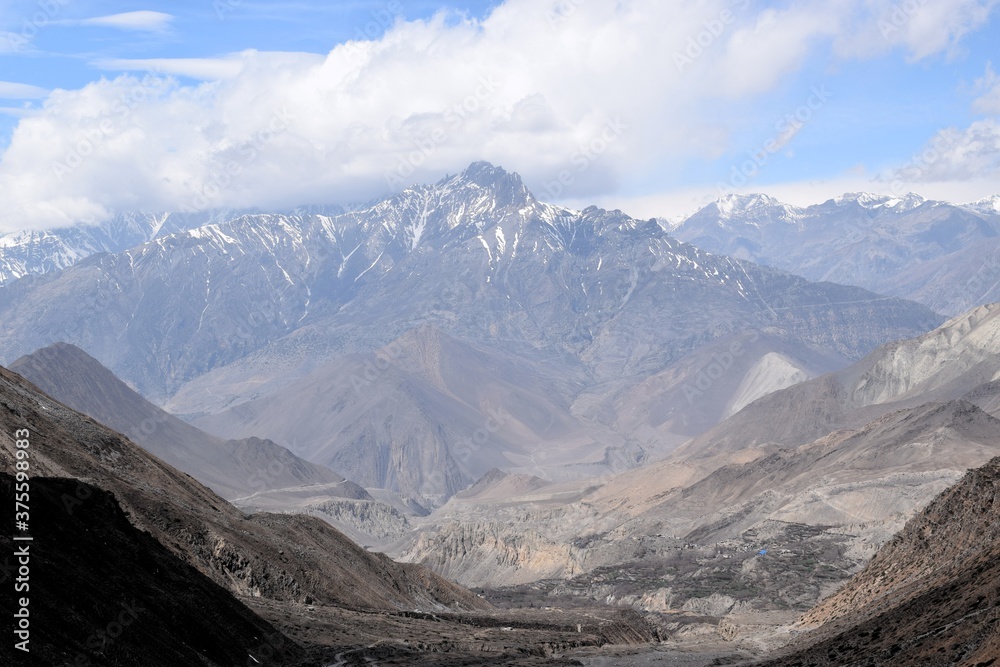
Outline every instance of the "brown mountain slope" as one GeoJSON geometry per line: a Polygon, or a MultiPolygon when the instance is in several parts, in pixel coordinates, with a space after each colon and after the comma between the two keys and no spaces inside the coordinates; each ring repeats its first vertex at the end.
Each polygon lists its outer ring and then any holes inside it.
{"type": "MultiPolygon", "coordinates": [[[[304,651],[233,597],[229,592],[181,560],[146,533],[134,529],[111,493],[72,479],[33,477],[30,481],[30,542],[13,540],[9,529],[0,534],[0,544],[7,555],[27,544],[30,557],[29,587],[19,595],[0,595],[0,610],[9,620],[20,607],[15,607],[15,597],[28,597],[30,653],[19,652],[8,639],[0,648],[0,664],[24,667],[63,665],[90,665],[94,667],[173,667],[177,665],[243,665],[250,656],[273,665],[297,664],[304,651]],[[68,512],[65,499],[85,497],[68,512]]],[[[0,490],[6,506],[14,506],[14,477],[0,473],[0,490]]],[[[2,578],[12,588],[6,571],[2,578]]],[[[7,529],[14,516],[7,514],[7,529]]]]}
{"type": "Polygon", "coordinates": [[[852,664],[905,666],[952,665],[964,667],[985,667],[1000,661],[1000,458],[995,458],[984,466],[968,472],[960,482],[944,492],[877,553],[863,571],[803,618],[804,624],[824,624],[803,638],[799,645],[812,643],[804,649],[766,663],[770,667],[805,665],[827,666],[852,664]]]}
{"type": "Polygon", "coordinates": [[[304,516],[259,514],[248,517],[198,482],[154,457],[120,435],[57,402],[17,375],[0,367],[0,455],[7,470],[14,460],[14,432],[27,427],[31,433],[32,475],[78,478],[113,493],[131,521],[139,530],[145,530],[176,555],[234,593],[283,600],[314,600],[328,604],[368,609],[457,608],[478,608],[484,605],[477,597],[420,567],[397,564],[381,554],[368,553],[321,520],[304,516]]]}
{"type": "MultiPolygon", "coordinates": [[[[304,460],[271,441],[252,437],[242,440],[225,440],[206,433],[158,408],[130,388],[96,360],[81,349],[65,343],[57,343],[20,358],[11,364],[9,368],[64,404],[127,436],[148,451],[174,467],[189,473],[228,500],[260,491],[312,484],[335,484],[345,482],[343,477],[324,467],[304,460]]],[[[364,490],[350,481],[337,486],[346,497],[371,499],[364,490]]]]}

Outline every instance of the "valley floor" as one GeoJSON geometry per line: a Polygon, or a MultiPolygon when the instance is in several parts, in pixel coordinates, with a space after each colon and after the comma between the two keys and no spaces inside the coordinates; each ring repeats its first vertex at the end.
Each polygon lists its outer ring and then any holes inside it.
{"type": "MultiPolygon", "coordinates": [[[[730,642],[710,619],[691,614],[641,614],[632,610],[598,606],[572,608],[512,609],[470,613],[440,613],[417,610],[402,612],[369,612],[248,598],[242,601],[306,650],[309,657],[303,666],[327,667],[357,665],[441,667],[483,665],[586,665],[596,667],[627,665],[679,665],[685,667],[741,664],[763,657],[759,651],[748,650],[738,637],[730,642]]],[[[795,614],[768,617],[764,634],[773,637],[785,623],[793,622],[795,614]]]]}

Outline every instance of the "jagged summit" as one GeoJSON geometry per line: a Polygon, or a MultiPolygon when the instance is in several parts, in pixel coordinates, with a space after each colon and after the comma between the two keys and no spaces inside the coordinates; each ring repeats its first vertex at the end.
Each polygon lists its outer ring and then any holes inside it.
{"type": "Polygon", "coordinates": [[[712,202],[693,214],[686,220],[674,227],[678,227],[690,221],[695,224],[700,220],[718,220],[720,225],[728,227],[728,223],[733,222],[753,226],[775,222],[795,223],[800,215],[800,209],[765,194],[728,194],[712,202]]]}
{"type": "Polygon", "coordinates": [[[493,209],[522,208],[536,202],[534,195],[530,192],[517,172],[509,172],[501,167],[485,161],[478,161],[473,163],[461,173],[446,177],[432,187],[444,194],[452,195],[458,191],[487,191],[494,198],[493,209]]]}
{"type": "Polygon", "coordinates": [[[825,202],[822,206],[832,205],[841,206],[854,204],[868,210],[876,210],[880,208],[903,210],[909,210],[917,207],[929,201],[919,195],[911,192],[899,197],[863,192],[855,192],[842,195],[825,202]]]}
{"type": "Polygon", "coordinates": [[[670,232],[675,236],[709,252],[727,255],[782,269],[815,280],[860,286],[884,294],[915,300],[945,315],[956,315],[982,303],[1000,300],[1000,264],[995,259],[1000,238],[1000,197],[988,198],[974,204],[960,205],[926,199],[913,193],[897,196],[854,192],[803,208],[788,207],[761,196],[730,196],[700,210],[670,232]]]}
{"type": "Polygon", "coordinates": [[[779,206],[783,204],[772,196],[760,193],[743,195],[739,194],[729,194],[725,195],[714,202],[715,207],[723,212],[738,210],[746,210],[769,206],[779,206]]]}
{"type": "Polygon", "coordinates": [[[482,187],[497,187],[503,185],[512,185],[518,187],[523,187],[522,179],[517,172],[508,172],[504,168],[485,161],[477,161],[472,163],[463,171],[453,176],[447,176],[438,182],[438,186],[457,181],[474,183],[482,187]]]}
{"type": "Polygon", "coordinates": [[[996,194],[965,205],[966,207],[979,212],[995,215],[1000,213],[1000,194],[996,194]]]}

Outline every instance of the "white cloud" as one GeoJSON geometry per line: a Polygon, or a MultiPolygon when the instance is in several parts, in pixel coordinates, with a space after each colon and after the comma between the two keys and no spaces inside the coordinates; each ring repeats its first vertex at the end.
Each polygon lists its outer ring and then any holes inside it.
{"type": "MultiPolygon", "coordinates": [[[[604,196],[664,158],[714,157],[729,149],[726,124],[742,112],[739,103],[784,83],[812,53],[834,41],[834,32],[854,24],[867,0],[803,1],[788,9],[757,12],[744,0],[622,0],[613,3],[576,0],[507,0],[482,22],[441,14],[427,21],[396,22],[379,41],[340,44],[325,57],[252,51],[216,59],[102,61],[99,66],[113,70],[161,72],[156,78],[132,74],[89,84],[80,90],[52,92],[40,109],[21,119],[0,161],[0,228],[53,225],[100,216],[114,209],[220,206],[288,206],[313,202],[365,200],[410,183],[434,180],[477,159],[486,159],[521,173],[531,187],[548,198],[604,196]],[[201,83],[182,85],[170,75],[204,79],[201,83]]],[[[948,49],[960,28],[951,28],[940,49],[948,49]]]]}
{"type": "Polygon", "coordinates": [[[976,91],[980,96],[974,101],[973,110],[978,113],[996,115],[1000,115],[1000,77],[994,71],[991,64],[988,64],[984,77],[980,79],[976,82],[976,91]]]}
{"type": "Polygon", "coordinates": [[[0,99],[35,99],[42,98],[48,95],[49,91],[41,87],[25,84],[2,81],[0,81],[0,99]]]}
{"type": "Polygon", "coordinates": [[[836,42],[838,51],[842,56],[867,58],[897,48],[904,49],[912,62],[943,53],[949,57],[957,55],[962,38],[985,24],[993,11],[1000,4],[999,0],[869,0],[855,4],[856,11],[851,15],[850,23],[840,34],[836,42]]]}
{"type": "Polygon", "coordinates": [[[905,164],[892,172],[891,178],[911,183],[962,181],[991,177],[995,180],[1000,174],[1000,121],[994,118],[987,118],[975,122],[963,130],[948,128],[940,132],[920,151],[905,164]]]}
{"type": "Polygon", "coordinates": [[[62,21],[63,24],[77,25],[91,27],[107,27],[124,30],[159,32],[168,29],[174,17],[170,14],[154,11],[134,11],[73,21],[62,21]]]}

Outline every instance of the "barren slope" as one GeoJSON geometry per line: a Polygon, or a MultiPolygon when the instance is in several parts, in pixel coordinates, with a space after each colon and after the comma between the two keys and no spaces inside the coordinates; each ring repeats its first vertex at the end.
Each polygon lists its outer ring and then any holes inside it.
{"type": "Polygon", "coordinates": [[[941,494],[878,552],[864,570],[803,618],[806,625],[826,624],[802,639],[800,645],[815,643],[788,656],[765,663],[770,667],[810,664],[819,666],[853,664],[857,661],[874,666],[946,665],[986,667],[1000,659],[1000,526],[1000,457],[980,468],[968,472],[961,481],[941,494]]]}
{"type": "Polygon", "coordinates": [[[420,567],[400,565],[379,554],[367,553],[322,520],[309,517],[265,514],[247,516],[195,480],[155,458],[120,435],[51,399],[21,377],[0,367],[0,444],[5,467],[12,464],[14,447],[13,435],[17,429],[28,428],[32,432],[32,474],[77,478],[113,493],[130,520],[139,530],[145,530],[176,555],[234,593],[290,601],[310,599],[342,606],[375,609],[466,607],[479,608],[483,605],[475,596],[420,567]]]}
{"type": "MultiPolygon", "coordinates": [[[[169,551],[148,534],[133,527],[111,493],[75,480],[32,476],[30,483],[30,541],[14,542],[6,529],[0,537],[5,554],[27,545],[30,553],[30,588],[21,592],[30,600],[30,653],[15,652],[9,639],[0,649],[0,660],[6,665],[50,667],[54,665],[89,665],[104,667],[174,667],[178,665],[245,665],[249,656],[275,665],[298,664],[305,651],[233,597],[231,593],[169,551]],[[79,501],[67,506],[67,497],[79,501]]],[[[0,484],[5,505],[14,506],[14,478],[2,473],[0,484]]],[[[0,596],[0,609],[8,619],[15,613],[14,595],[0,596]]],[[[31,447],[45,447],[40,440],[31,447]]]]}
{"type": "Polygon", "coordinates": [[[118,379],[95,359],[79,348],[65,343],[56,343],[17,360],[9,367],[43,391],[70,407],[127,436],[148,451],[173,466],[190,474],[224,497],[229,499],[259,491],[311,484],[343,484],[344,496],[367,497],[365,491],[327,468],[308,462],[270,441],[252,437],[237,441],[214,437],[172,416],[149,402],[118,379]]]}
{"type": "Polygon", "coordinates": [[[945,401],[959,399],[984,384],[1000,379],[1000,303],[977,308],[920,337],[883,346],[853,366],[768,395],[752,403],[725,421],[694,439],[677,452],[682,455],[699,455],[767,444],[790,446],[803,444],[841,428],[857,428],[885,413],[931,401],[945,401]]]}

